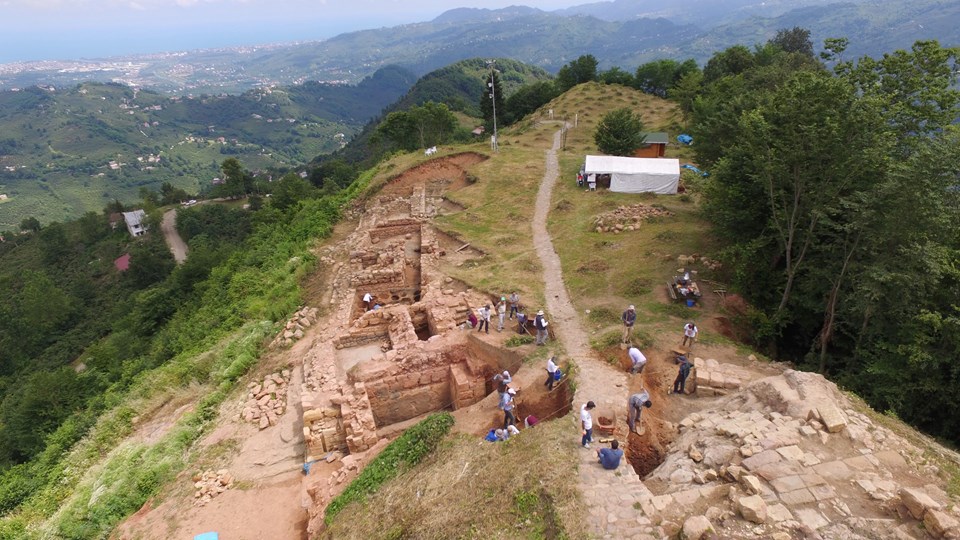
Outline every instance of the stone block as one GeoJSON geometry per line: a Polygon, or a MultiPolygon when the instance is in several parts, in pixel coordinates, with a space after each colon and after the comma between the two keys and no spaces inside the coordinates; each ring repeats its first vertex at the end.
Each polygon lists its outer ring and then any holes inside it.
{"type": "Polygon", "coordinates": [[[762,484],[759,478],[755,476],[751,475],[742,475],[740,479],[740,483],[747,492],[753,494],[757,494],[761,493],[762,489],[762,484]]]}
{"type": "Polygon", "coordinates": [[[950,530],[955,530],[960,526],[960,522],[949,514],[935,509],[929,509],[924,516],[923,521],[925,527],[936,536],[945,536],[950,530]]]}
{"type": "Polygon", "coordinates": [[[798,461],[802,460],[804,456],[803,452],[798,446],[794,445],[781,447],[776,450],[782,457],[789,460],[798,461]]]}
{"type": "Polygon", "coordinates": [[[922,519],[926,510],[941,510],[940,504],[935,501],[921,489],[904,487],[900,489],[899,494],[902,502],[907,508],[912,516],[916,519],[922,519]]]}
{"type": "Polygon", "coordinates": [[[836,433],[841,431],[847,424],[847,419],[839,409],[831,403],[818,406],[816,410],[827,431],[831,433],[836,433]]]}
{"type": "Polygon", "coordinates": [[[742,497],[737,500],[737,510],[743,518],[749,521],[760,524],[764,523],[767,518],[767,505],[759,495],[753,495],[746,497],[742,497]]]}
{"type": "Polygon", "coordinates": [[[701,515],[687,518],[683,523],[682,532],[682,537],[686,540],[700,540],[709,532],[713,532],[713,527],[709,519],[701,515]]]}

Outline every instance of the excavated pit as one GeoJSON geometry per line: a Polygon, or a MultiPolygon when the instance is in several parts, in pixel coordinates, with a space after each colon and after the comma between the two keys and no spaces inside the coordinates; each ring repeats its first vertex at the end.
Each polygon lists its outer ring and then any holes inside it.
{"type": "Polygon", "coordinates": [[[655,470],[664,460],[665,456],[664,446],[660,442],[656,436],[648,433],[641,435],[634,433],[629,433],[626,456],[633,469],[641,478],[645,477],[655,470]]]}

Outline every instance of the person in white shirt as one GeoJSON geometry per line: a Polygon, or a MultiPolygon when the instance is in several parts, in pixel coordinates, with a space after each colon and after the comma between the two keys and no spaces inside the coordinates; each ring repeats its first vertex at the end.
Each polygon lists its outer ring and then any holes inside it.
{"type": "Polygon", "coordinates": [[[497,331],[501,333],[504,327],[504,323],[506,312],[506,297],[501,297],[499,302],[496,306],[498,317],[498,326],[497,331]]]}
{"type": "Polygon", "coordinates": [[[581,407],[580,415],[582,428],[582,436],[581,445],[585,448],[590,448],[590,442],[592,442],[592,416],[590,411],[596,407],[593,401],[589,401],[581,407]]]}
{"type": "Polygon", "coordinates": [[[547,378],[544,384],[547,387],[548,391],[552,391],[555,380],[556,373],[559,368],[558,367],[555,362],[556,360],[556,356],[553,356],[548,359],[546,367],[547,374],[547,378]]]}
{"type": "Polygon", "coordinates": [[[486,333],[490,334],[489,333],[489,326],[491,315],[491,308],[489,304],[479,309],[479,325],[477,328],[478,332],[485,329],[486,333]]]}
{"type": "Polygon", "coordinates": [[[681,346],[686,346],[689,340],[689,342],[691,349],[696,339],[698,333],[698,329],[696,325],[691,321],[684,326],[684,333],[682,341],[681,346]]]}
{"type": "Polygon", "coordinates": [[[371,309],[373,300],[373,295],[368,292],[363,295],[363,300],[365,311],[369,311],[371,309]]]}
{"type": "Polygon", "coordinates": [[[502,396],[500,407],[504,412],[504,421],[503,425],[505,430],[508,426],[516,424],[516,419],[513,412],[515,406],[514,401],[514,395],[516,394],[516,390],[510,387],[502,396]]]}
{"type": "Polygon", "coordinates": [[[628,355],[631,361],[631,368],[630,370],[631,374],[641,373],[647,362],[647,359],[639,349],[635,347],[630,347],[628,350],[628,355]]]}

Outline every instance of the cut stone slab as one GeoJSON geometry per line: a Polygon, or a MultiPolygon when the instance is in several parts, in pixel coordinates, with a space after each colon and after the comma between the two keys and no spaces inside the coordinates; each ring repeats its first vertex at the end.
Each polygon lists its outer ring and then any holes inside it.
{"type": "Polygon", "coordinates": [[[829,520],[818,511],[812,508],[804,508],[802,509],[795,509],[794,512],[797,520],[814,531],[830,524],[829,520]]]}
{"type": "Polygon", "coordinates": [[[937,536],[944,536],[948,531],[956,529],[960,526],[958,520],[946,513],[935,509],[930,509],[925,514],[923,520],[925,527],[937,536]]]}
{"type": "Polygon", "coordinates": [[[797,490],[804,488],[806,485],[802,478],[799,476],[794,475],[780,478],[776,478],[770,481],[770,482],[775,491],[780,494],[797,490]]]}
{"type": "Polygon", "coordinates": [[[776,450],[783,458],[794,461],[801,461],[804,457],[804,453],[798,446],[794,445],[780,447],[776,450]]]}
{"type": "Polygon", "coordinates": [[[899,494],[903,503],[915,519],[923,519],[924,513],[928,510],[940,510],[941,506],[922,490],[914,488],[905,488],[900,489],[899,494]]]}
{"type": "Polygon", "coordinates": [[[813,469],[815,472],[823,477],[833,480],[844,481],[850,478],[853,474],[853,473],[845,462],[841,461],[832,461],[819,464],[814,466],[813,469]]]}
{"type": "Polygon", "coordinates": [[[743,518],[749,521],[760,524],[764,523],[767,518],[767,506],[764,500],[758,495],[753,495],[748,497],[741,497],[737,502],[737,507],[739,512],[743,518]]]}
{"type": "Polygon", "coordinates": [[[775,504],[768,506],[767,513],[768,518],[771,522],[776,523],[792,520],[793,516],[788,508],[782,504],[775,504]]]}
{"type": "Polygon", "coordinates": [[[805,504],[814,502],[817,500],[808,489],[804,488],[793,491],[780,494],[780,498],[783,503],[792,506],[805,504]]]}
{"type": "Polygon", "coordinates": [[[743,460],[742,465],[748,470],[753,471],[763,466],[780,461],[783,458],[774,450],[766,450],[761,452],[743,460]]]}
{"type": "Polygon", "coordinates": [[[822,422],[825,426],[828,432],[835,433],[842,431],[847,424],[847,420],[839,408],[830,403],[817,407],[817,412],[822,422]]]}
{"type": "Polygon", "coordinates": [[[700,540],[709,532],[713,532],[713,527],[709,519],[701,515],[691,517],[685,520],[682,529],[682,537],[687,540],[700,540]]]}

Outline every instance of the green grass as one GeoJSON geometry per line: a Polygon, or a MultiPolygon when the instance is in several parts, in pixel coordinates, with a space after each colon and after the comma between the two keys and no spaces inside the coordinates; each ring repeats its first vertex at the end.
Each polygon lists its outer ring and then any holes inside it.
{"type": "Polygon", "coordinates": [[[365,467],[357,478],[339,495],[330,502],[325,511],[325,522],[329,524],[350,503],[362,503],[370,495],[375,492],[386,482],[418,463],[434,450],[453,425],[454,420],[450,413],[434,413],[405,431],[402,435],[392,442],[371,462],[365,467]]]}

